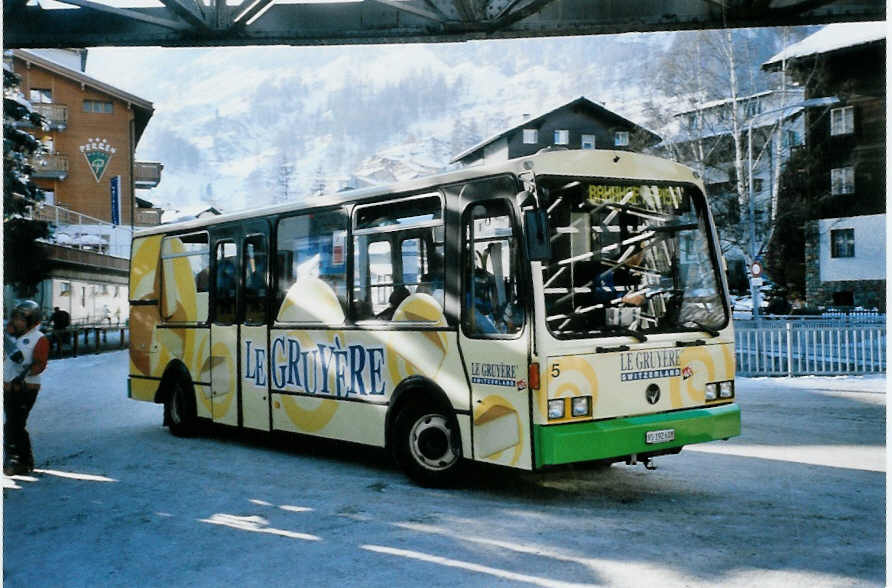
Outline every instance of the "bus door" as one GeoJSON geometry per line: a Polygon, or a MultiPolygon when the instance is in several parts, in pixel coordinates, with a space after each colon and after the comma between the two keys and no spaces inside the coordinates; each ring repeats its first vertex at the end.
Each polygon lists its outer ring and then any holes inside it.
{"type": "Polygon", "coordinates": [[[239,387],[238,374],[239,358],[238,335],[238,301],[239,263],[238,246],[239,236],[237,232],[218,229],[214,233],[215,238],[212,258],[214,281],[211,332],[211,366],[212,416],[214,422],[237,426],[239,422],[239,387]]]}
{"type": "Polygon", "coordinates": [[[467,184],[462,189],[461,333],[460,342],[465,367],[470,381],[473,431],[473,454],[475,459],[525,469],[531,468],[532,460],[528,374],[530,322],[527,318],[526,300],[521,285],[526,283],[521,265],[520,237],[511,199],[516,192],[514,179],[506,176],[467,184]]]}
{"type": "Polygon", "coordinates": [[[241,374],[240,378],[242,423],[244,427],[270,431],[269,370],[269,359],[268,297],[270,278],[268,247],[268,226],[265,220],[245,224],[242,245],[241,299],[242,316],[239,340],[241,374]]]}

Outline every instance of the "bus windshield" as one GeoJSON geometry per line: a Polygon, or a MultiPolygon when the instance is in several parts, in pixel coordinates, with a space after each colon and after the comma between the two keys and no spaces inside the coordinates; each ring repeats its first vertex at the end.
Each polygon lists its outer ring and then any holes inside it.
{"type": "Polygon", "coordinates": [[[547,326],[557,338],[577,338],[623,334],[644,340],[645,334],[692,330],[716,331],[727,325],[728,313],[722,292],[705,199],[702,193],[692,186],[609,181],[567,177],[537,177],[540,204],[548,210],[552,252],[551,260],[542,263],[547,326]]]}

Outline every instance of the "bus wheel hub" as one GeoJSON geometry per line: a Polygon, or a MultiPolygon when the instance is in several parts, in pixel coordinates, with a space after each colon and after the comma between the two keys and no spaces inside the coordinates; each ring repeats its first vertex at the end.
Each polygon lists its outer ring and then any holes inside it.
{"type": "Polygon", "coordinates": [[[443,469],[452,464],[457,458],[451,442],[452,432],[445,418],[439,415],[427,415],[417,420],[411,431],[410,445],[413,456],[419,464],[430,469],[443,469]]]}

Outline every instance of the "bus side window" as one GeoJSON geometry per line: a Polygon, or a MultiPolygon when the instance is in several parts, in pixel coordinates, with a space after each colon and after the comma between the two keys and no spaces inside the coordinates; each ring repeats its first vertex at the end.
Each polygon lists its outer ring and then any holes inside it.
{"type": "Polygon", "coordinates": [[[161,249],[163,294],[162,299],[162,315],[164,319],[173,322],[206,322],[208,315],[207,272],[209,262],[207,233],[201,232],[164,238],[161,249]]]}
{"type": "Polygon", "coordinates": [[[340,208],[326,211],[306,213],[281,219],[278,224],[276,259],[278,265],[276,273],[275,300],[273,310],[276,322],[341,324],[345,321],[347,296],[346,261],[347,216],[340,208]]]}
{"type": "Polygon", "coordinates": [[[244,284],[245,324],[266,324],[267,267],[266,238],[262,235],[252,235],[246,239],[244,249],[243,269],[244,275],[244,284]]]}
{"type": "Polygon", "coordinates": [[[353,247],[354,253],[353,319],[404,322],[427,322],[436,323],[443,320],[444,284],[442,256],[444,232],[442,202],[439,194],[422,194],[382,203],[359,207],[356,212],[353,247]]]}
{"type": "Polygon", "coordinates": [[[237,256],[235,242],[218,242],[216,251],[215,316],[215,322],[219,324],[233,324],[236,319],[237,256]]]}
{"type": "Polygon", "coordinates": [[[507,202],[503,200],[494,200],[471,206],[465,221],[465,262],[463,322],[467,333],[472,336],[484,336],[496,334],[516,334],[522,329],[525,319],[523,306],[519,300],[518,273],[518,247],[507,202]]]}

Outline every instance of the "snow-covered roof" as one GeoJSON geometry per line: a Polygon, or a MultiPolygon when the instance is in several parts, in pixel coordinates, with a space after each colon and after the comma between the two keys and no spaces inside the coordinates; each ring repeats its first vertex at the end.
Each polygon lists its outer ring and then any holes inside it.
{"type": "Polygon", "coordinates": [[[198,204],[199,205],[184,206],[177,209],[162,211],[161,224],[168,224],[201,218],[208,216],[213,216],[220,215],[221,211],[213,206],[198,204]]]}
{"type": "Polygon", "coordinates": [[[772,69],[782,61],[815,55],[879,41],[886,39],[886,21],[876,22],[836,23],[828,25],[819,31],[788,47],[762,64],[762,69],[772,69]]]}
{"type": "MultiPolygon", "coordinates": [[[[698,107],[676,113],[674,116],[680,116],[729,104],[735,100],[733,98],[724,98],[705,102],[698,107]]],[[[766,90],[753,94],[736,98],[737,103],[743,103],[749,100],[770,95],[775,92],[772,90],[766,90]]],[[[800,90],[797,94],[801,94],[804,92],[800,90]]]]}
{"type": "MultiPolygon", "coordinates": [[[[732,134],[731,122],[723,125],[716,124],[704,129],[697,129],[691,130],[678,126],[676,132],[661,144],[668,145],[701,139],[705,139],[732,134]]],[[[750,118],[753,123],[753,130],[772,126],[784,120],[792,120],[803,111],[805,107],[791,105],[789,108],[775,112],[767,111],[764,115],[758,114],[750,118]]],[[[741,131],[747,131],[747,121],[742,121],[741,131]]]]}

